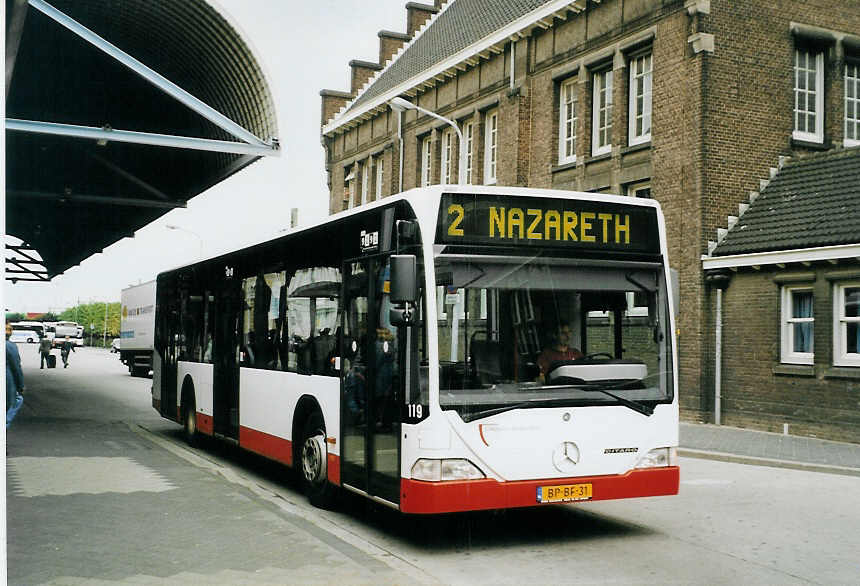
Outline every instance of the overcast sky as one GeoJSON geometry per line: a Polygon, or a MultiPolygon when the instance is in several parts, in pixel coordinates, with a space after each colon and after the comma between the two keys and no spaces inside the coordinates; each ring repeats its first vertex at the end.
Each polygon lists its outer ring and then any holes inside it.
{"type": "Polygon", "coordinates": [[[174,210],[135,234],[113,245],[48,283],[3,283],[3,303],[8,311],[58,311],[88,301],[119,301],[121,290],[129,285],[154,279],[158,272],[197,260],[201,253],[207,257],[273,236],[290,225],[290,209],[298,207],[300,226],[323,219],[329,207],[319,126],[321,89],[349,91],[349,60],[356,59],[374,62],[378,59],[379,30],[406,31],[406,0],[210,0],[213,5],[220,6],[255,51],[269,80],[275,101],[282,155],[261,160],[190,201],[187,208],[174,210]],[[167,230],[165,224],[177,225],[190,231],[167,230]]]}

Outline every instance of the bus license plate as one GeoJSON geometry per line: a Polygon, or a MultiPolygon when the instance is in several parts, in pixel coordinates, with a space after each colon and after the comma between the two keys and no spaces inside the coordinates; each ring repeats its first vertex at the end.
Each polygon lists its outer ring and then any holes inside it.
{"type": "Polygon", "coordinates": [[[542,503],[562,502],[573,501],[588,500],[592,498],[592,484],[591,483],[581,484],[550,486],[543,486],[537,487],[537,502],[542,503]]]}

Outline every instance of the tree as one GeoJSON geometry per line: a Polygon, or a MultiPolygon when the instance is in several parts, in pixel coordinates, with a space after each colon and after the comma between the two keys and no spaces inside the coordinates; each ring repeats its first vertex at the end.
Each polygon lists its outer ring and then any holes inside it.
{"type": "Polygon", "coordinates": [[[5,315],[6,317],[5,319],[6,323],[14,322],[23,321],[25,316],[23,313],[17,313],[19,312],[11,313],[7,312],[5,315]]]}

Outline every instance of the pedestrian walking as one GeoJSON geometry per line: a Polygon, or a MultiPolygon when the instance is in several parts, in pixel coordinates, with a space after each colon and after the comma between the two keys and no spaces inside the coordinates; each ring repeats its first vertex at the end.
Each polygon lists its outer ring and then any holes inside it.
{"type": "Polygon", "coordinates": [[[70,352],[75,352],[74,344],[70,341],[70,337],[66,335],[65,339],[61,345],[61,357],[65,368],[67,368],[69,364],[69,356],[70,352]]]}
{"type": "Polygon", "coordinates": [[[6,427],[8,428],[23,403],[23,394],[25,389],[20,357],[16,344],[9,340],[12,333],[12,328],[10,324],[6,324],[6,427]]]}
{"type": "Polygon", "coordinates": [[[38,350],[40,354],[40,369],[45,367],[46,362],[49,362],[49,358],[52,347],[52,342],[46,335],[40,339],[38,350]]]}

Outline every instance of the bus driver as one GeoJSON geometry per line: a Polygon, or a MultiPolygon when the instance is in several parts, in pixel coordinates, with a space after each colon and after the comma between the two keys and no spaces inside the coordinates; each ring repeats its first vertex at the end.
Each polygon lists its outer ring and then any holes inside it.
{"type": "Polygon", "coordinates": [[[573,348],[569,346],[571,332],[569,324],[565,322],[560,322],[554,332],[550,346],[544,349],[538,357],[537,362],[540,369],[540,380],[543,382],[550,366],[555,362],[574,360],[583,358],[584,356],[580,350],[573,348]]]}

